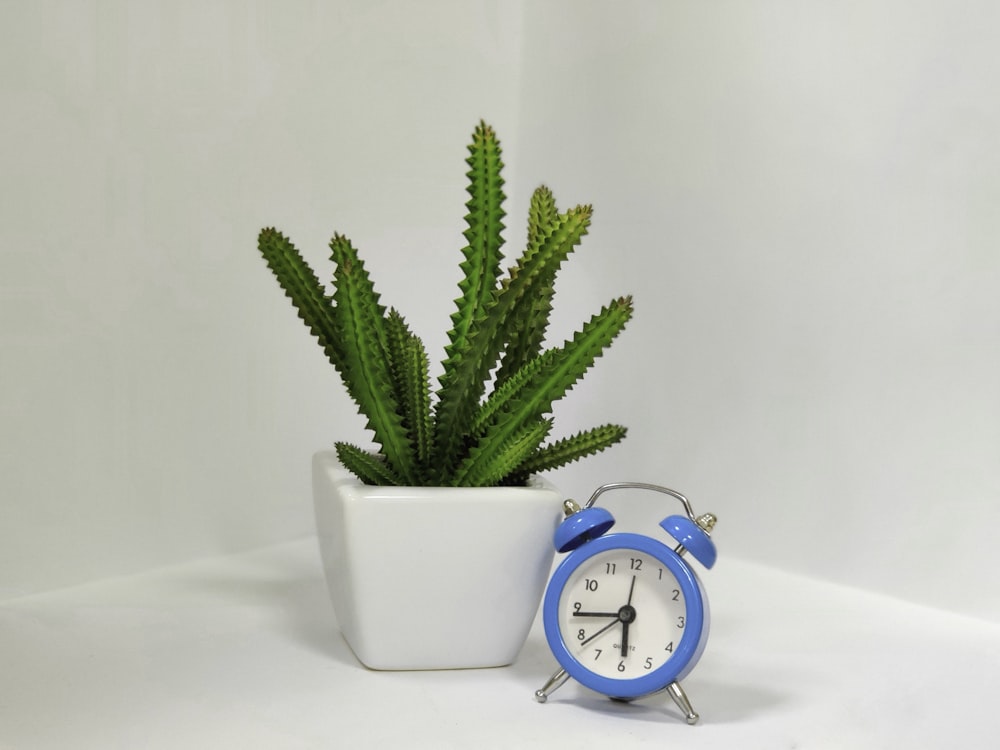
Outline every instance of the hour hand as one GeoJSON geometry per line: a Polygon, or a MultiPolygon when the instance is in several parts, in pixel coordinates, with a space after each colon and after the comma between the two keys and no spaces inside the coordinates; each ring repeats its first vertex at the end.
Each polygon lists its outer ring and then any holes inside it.
{"type": "Polygon", "coordinates": [[[591,612],[575,611],[572,616],[587,617],[613,617],[617,618],[620,614],[617,612],[591,612]]]}

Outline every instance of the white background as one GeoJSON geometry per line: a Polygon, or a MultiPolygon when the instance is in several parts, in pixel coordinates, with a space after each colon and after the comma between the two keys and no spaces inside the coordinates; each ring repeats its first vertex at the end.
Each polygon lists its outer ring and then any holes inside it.
{"type": "MultiPolygon", "coordinates": [[[[276,224],[327,274],[325,244],[334,230],[348,234],[361,249],[382,293],[440,353],[459,274],[466,144],[479,117],[496,126],[506,150],[509,243],[520,250],[529,192],[544,180],[562,204],[595,203],[594,228],[561,276],[553,335],[560,339],[614,295],[635,295],[636,320],[556,414],[562,433],[611,420],[630,426],[629,440],[601,456],[556,473],[553,481],[578,498],[602,481],[633,479],[672,485],[720,516],[719,552],[1000,621],[994,536],[1000,517],[1000,101],[999,6],[991,2],[557,2],[25,2],[0,2],[0,595],[6,598],[301,537],[312,532],[308,455],[340,438],[361,441],[361,424],[331,369],[256,254],[257,231],[276,224]]],[[[665,509],[614,507],[626,523],[655,523],[665,509]]]]}

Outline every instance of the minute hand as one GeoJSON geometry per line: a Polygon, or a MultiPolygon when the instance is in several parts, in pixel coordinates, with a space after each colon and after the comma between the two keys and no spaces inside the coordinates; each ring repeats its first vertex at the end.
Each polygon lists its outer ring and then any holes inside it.
{"type": "Polygon", "coordinates": [[[616,612],[574,612],[572,616],[589,617],[618,617],[620,613],[616,612]]]}

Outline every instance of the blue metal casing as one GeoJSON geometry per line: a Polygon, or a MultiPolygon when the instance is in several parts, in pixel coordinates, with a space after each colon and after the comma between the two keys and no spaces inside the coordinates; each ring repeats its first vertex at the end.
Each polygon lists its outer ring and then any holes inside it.
{"type": "Polygon", "coordinates": [[[543,603],[543,624],[548,643],[557,660],[569,675],[588,688],[612,697],[629,700],[661,690],[672,682],[683,678],[694,666],[701,655],[707,639],[709,622],[707,602],[700,583],[693,571],[679,555],[659,541],[642,535],[630,533],[615,533],[594,539],[578,547],[556,569],[549,584],[543,603]],[[560,600],[565,586],[573,572],[593,556],[609,550],[633,550],[650,556],[662,563],[676,578],[684,596],[687,609],[685,630],[671,658],[665,663],[647,675],[637,678],[618,680],[593,673],[575,657],[561,635],[558,622],[560,600]]]}
{"type": "Polygon", "coordinates": [[[577,548],[586,542],[599,537],[605,533],[614,525],[615,521],[611,513],[602,507],[592,507],[579,511],[562,521],[556,530],[554,537],[554,546],[558,552],[568,552],[577,548]]]}
{"type": "Polygon", "coordinates": [[[688,551],[691,555],[708,569],[713,567],[717,558],[717,551],[714,543],[706,532],[688,517],[679,515],[672,515],[660,522],[660,526],[688,551]]]}

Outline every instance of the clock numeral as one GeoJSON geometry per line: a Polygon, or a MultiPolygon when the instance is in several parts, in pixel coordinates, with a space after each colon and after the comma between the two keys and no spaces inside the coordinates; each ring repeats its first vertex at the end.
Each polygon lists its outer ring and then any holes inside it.
{"type": "Polygon", "coordinates": [[[595,658],[595,662],[599,658],[602,652],[602,649],[595,649],[596,654],[595,658]]]}
{"type": "Polygon", "coordinates": [[[677,620],[678,618],[677,628],[682,629],[685,627],[685,617],[683,616],[678,616],[677,620]]]}
{"type": "Polygon", "coordinates": [[[674,649],[674,644],[672,640],[667,646],[666,645],[665,651],[672,653],[674,649]]]}
{"type": "Polygon", "coordinates": [[[585,630],[583,629],[579,629],[577,637],[579,641],[584,641],[585,639],[585,630]]]}
{"type": "Polygon", "coordinates": [[[592,592],[598,590],[598,581],[595,579],[585,579],[585,589],[592,592]]]}
{"type": "Polygon", "coordinates": [[[624,661],[620,661],[617,667],[617,671],[622,672],[626,671],[625,670],[625,666],[624,661]]]}
{"type": "Polygon", "coordinates": [[[616,571],[616,563],[608,562],[606,565],[606,574],[614,575],[616,571]]]}
{"type": "Polygon", "coordinates": [[[643,560],[639,558],[630,558],[631,570],[640,571],[642,567],[643,560]]]}
{"type": "Polygon", "coordinates": [[[672,601],[678,601],[679,599],[680,591],[676,589],[674,589],[672,593],[673,594],[672,599],[672,601]]]}
{"type": "Polygon", "coordinates": [[[645,661],[644,668],[644,669],[648,670],[652,668],[652,661],[651,657],[647,657],[645,661]]]}
{"type": "Polygon", "coordinates": [[[581,610],[582,604],[579,602],[574,602],[573,606],[574,610],[574,613],[578,612],[581,610]]]}

